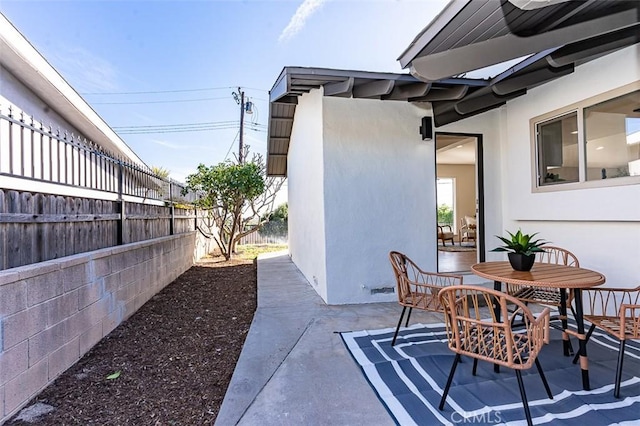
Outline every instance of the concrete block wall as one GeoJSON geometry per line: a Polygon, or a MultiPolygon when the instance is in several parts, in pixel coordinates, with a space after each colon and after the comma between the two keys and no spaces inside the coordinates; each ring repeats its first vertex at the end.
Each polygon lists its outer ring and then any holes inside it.
{"type": "Polygon", "coordinates": [[[0,271],[0,425],[13,415],[64,371],[80,359],[84,354],[153,296],[193,265],[196,249],[196,234],[193,232],[110,248],[0,271]]]}

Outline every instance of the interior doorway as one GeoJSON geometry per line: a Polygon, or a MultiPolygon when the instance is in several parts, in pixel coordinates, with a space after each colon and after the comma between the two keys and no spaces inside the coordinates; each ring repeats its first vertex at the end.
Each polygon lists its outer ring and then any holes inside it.
{"type": "Polygon", "coordinates": [[[465,273],[470,271],[470,266],[480,261],[484,261],[483,218],[484,218],[482,193],[483,189],[482,156],[482,136],[477,134],[435,133],[436,188],[438,272],[448,272],[465,273]]]}

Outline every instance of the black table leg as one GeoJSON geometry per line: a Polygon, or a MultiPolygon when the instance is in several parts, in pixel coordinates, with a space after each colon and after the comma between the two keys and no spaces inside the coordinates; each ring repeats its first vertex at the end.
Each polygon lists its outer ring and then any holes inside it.
{"type": "Polygon", "coordinates": [[[579,355],[583,387],[584,390],[590,390],[589,376],[588,371],[588,362],[586,346],[587,342],[585,338],[584,329],[582,298],[581,290],[576,288],[574,297],[576,314],[577,330],[579,338],[579,355]]]}
{"type": "MultiPolygon", "coordinates": [[[[500,309],[498,303],[494,299],[493,308],[495,317],[497,322],[499,322],[501,318],[501,314],[500,309]]],[[[502,291],[502,283],[499,281],[494,281],[494,290],[498,291],[502,291]]],[[[494,372],[499,373],[500,368],[498,364],[494,364],[494,372]]]]}

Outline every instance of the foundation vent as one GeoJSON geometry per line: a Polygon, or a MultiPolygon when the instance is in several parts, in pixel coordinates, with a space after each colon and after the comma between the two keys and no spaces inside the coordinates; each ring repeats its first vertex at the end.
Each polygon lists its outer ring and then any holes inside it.
{"type": "Polygon", "coordinates": [[[380,287],[378,288],[374,288],[370,289],[370,292],[372,295],[377,294],[390,294],[395,293],[395,287],[380,287]]]}

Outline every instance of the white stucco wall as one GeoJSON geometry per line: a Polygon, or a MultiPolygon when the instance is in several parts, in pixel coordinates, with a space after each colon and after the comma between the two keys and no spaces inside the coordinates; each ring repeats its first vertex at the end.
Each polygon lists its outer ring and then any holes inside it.
{"type": "Polygon", "coordinates": [[[298,98],[298,103],[291,136],[287,162],[289,219],[289,249],[292,260],[310,283],[323,298],[327,300],[327,290],[325,252],[325,216],[323,156],[323,128],[322,95],[321,91],[315,90],[298,98]]]}
{"type": "Polygon", "coordinates": [[[30,122],[32,115],[35,120],[44,124],[48,127],[50,126],[54,132],[58,129],[70,133],[78,134],[80,133],[77,129],[64,119],[44,101],[35,94],[0,64],[0,107],[3,114],[8,115],[9,106],[12,106],[14,118],[20,119],[20,112],[25,112],[24,118],[26,122],[30,122]]]}
{"type": "Polygon", "coordinates": [[[387,102],[376,100],[348,99],[326,97],[323,101],[324,129],[325,215],[328,303],[335,304],[396,300],[396,294],[372,294],[372,289],[396,286],[388,258],[389,250],[402,251],[426,268],[435,269],[436,246],[428,241],[435,241],[435,170],[433,141],[423,141],[418,131],[421,117],[430,114],[430,110],[402,102],[387,102]]]}
{"type": "MultiPolygon", "coordinates": [[[[388,258],[389,251],[397,250],[407,254],[426,270],[436,270],[436,241],[435,150],[433,141],[423,141],[418,131],[421,117],[431,115],[431,110],[423,106],[404,102],[323,97],[318,89],[299,98],[288,157],[289,203],[289,243],[292,260],[328,304],[358,303],[396,300],[396,294],[372,293],[375,289],[396,286],[388,258]]],[[[502,231],[500,171],[501,122],[504,111],[489,112],[462,122],[436,129],[440,131],[479,134],[483,136],[485,179],[486,235],[496,235],[502,231]]],[[[474,276],[469,276],[467,282],[477,282],[474,276]]]]}
{"type": "Polygon", "coordinates": [[[598,270],[606,275],[608,286],[634,286],[640,283],[640,263],[635,260],[640,250],[640,184],[613,187],[583,188],[538,193],[532,192],[533,143],[530,139],[530,119],[631,83],[640,80],[640,45],[636,45],[593,61],[576,68],[574,73],[529,91],[527,95],[509,102],[506,107],[506,139],[503,145],[504,161],[502,167],[505,173],[503,212],[506,230],[520,227],[526,232],[539,232],[541,237],[572,251],[577,255],[582,266],[598,270]]]}

